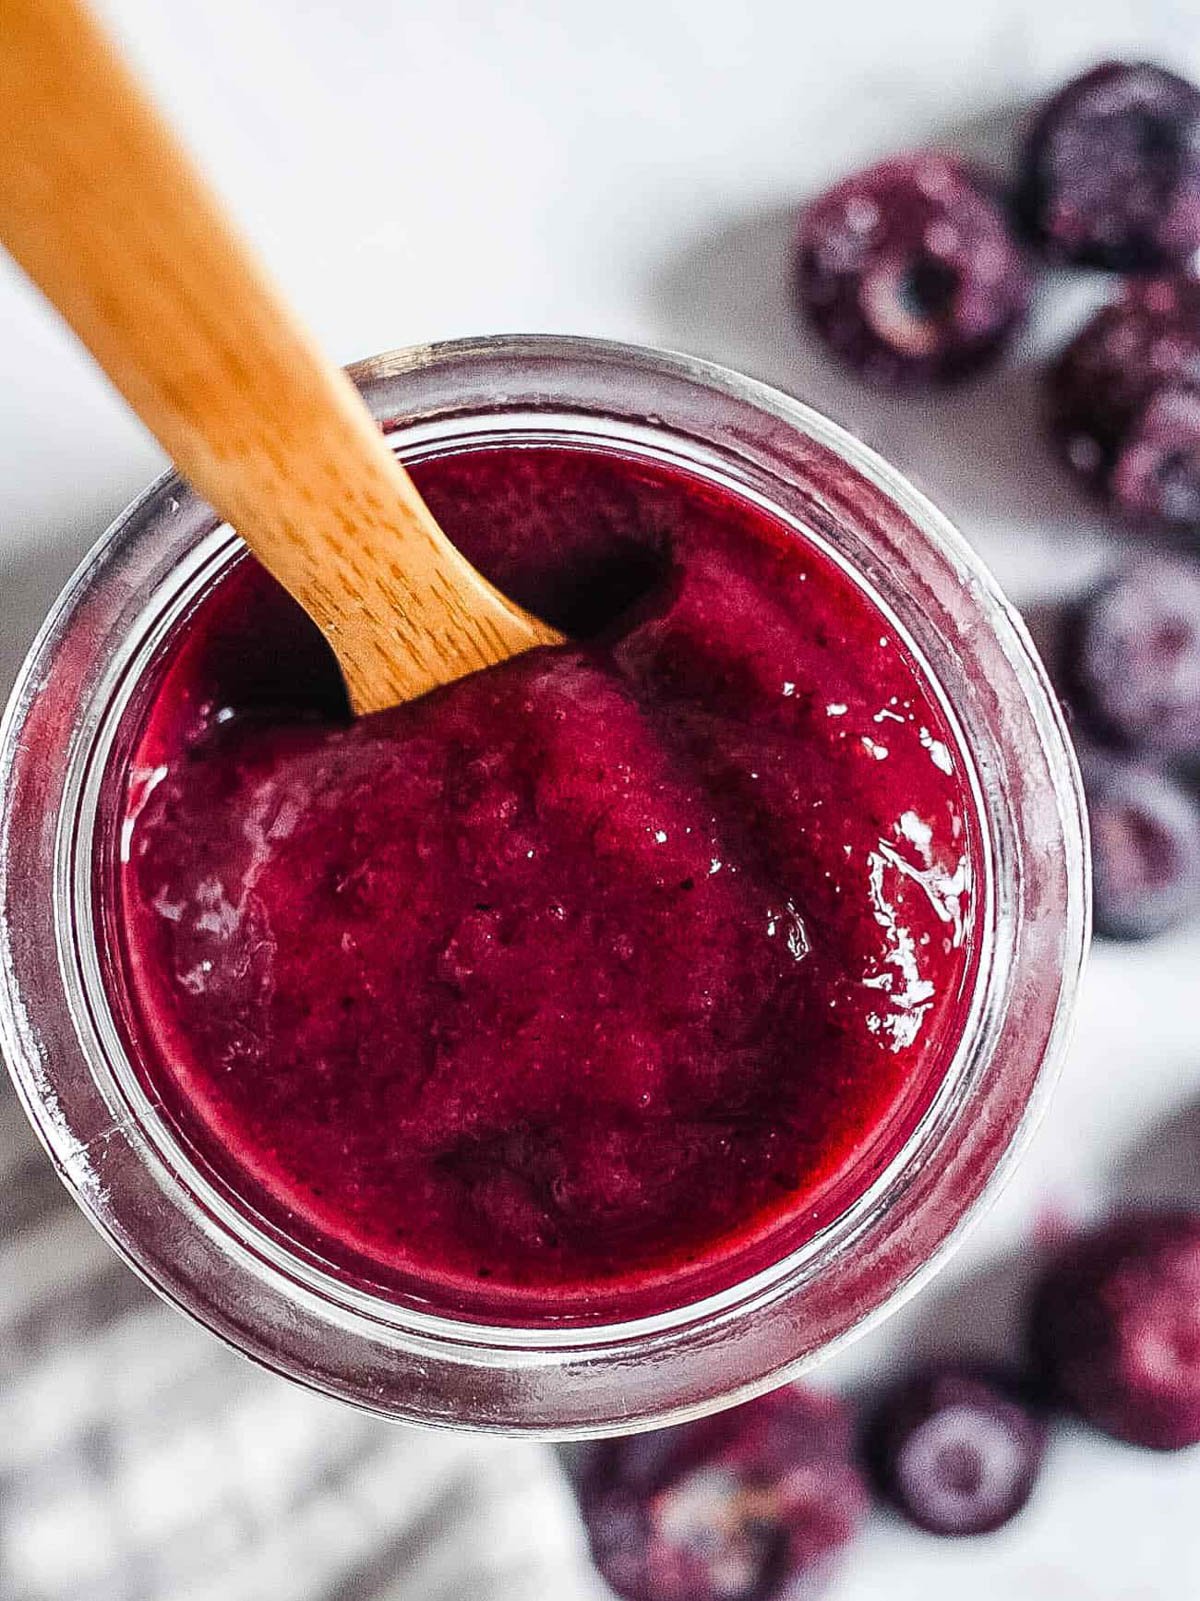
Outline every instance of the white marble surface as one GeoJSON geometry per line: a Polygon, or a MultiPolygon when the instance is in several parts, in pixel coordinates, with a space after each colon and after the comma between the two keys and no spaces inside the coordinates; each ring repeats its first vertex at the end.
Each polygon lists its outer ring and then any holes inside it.
{"type": "MultiPolygon", "coordinates": [[[[1019,106],[1064,73],[1108,53],[1161,56],[1200,76],[1200,10],[1186,0],[1059,7],[1027,0],[854,1],[801,7],[795,0],[509,0],[503,7],[472,0],[108,0],[108,8],[295,301],[339,359],[450,334],[536,329],[600,334],[693,350],[773,381],[843,419],[916,477],[964,527],[1019,602],[1050,596],[1110,559],[1118,544],[1055,474],[1034,427],[1031,361],[1106,288],[1101,280],[1049,284],[1031,339],[1006,371],[960,400],[900,407],[867,397],[830,370],[793,327],[783,283],[790,220],[799,199],[855,163],[899,146],[942,140],[1002,156],[1019,106]]],[[[851,1383],[918,1346],[969,1337],[1004,1346],[1038,1218],[1140,1189],[1200,1195],[1200,1026],[1196,1005],[1200,936],[1195,932],[1140,950],[1098,949],[1086,985],[1078,1032],[1057,1101],[1018,1177],[942,1279],[884,1329],[841,1359],[829,1377],[851,1383]]],[[[1160,1460],[1070,1433],[1056,1442],[1038,1503],[1015,1529],[987,1541],[946,1547],[877,1519],[839,1589],[842,1601],[932,1601],[969,1594],[976,1601],[1174,1601],[1200,1594],[1200,1454],[1160,1460]]],[[[0,677],[7,684],[47,603],[88,542],[159,467],[158,453],[12,268],[0,263],[0,606],[0,677]]]]}

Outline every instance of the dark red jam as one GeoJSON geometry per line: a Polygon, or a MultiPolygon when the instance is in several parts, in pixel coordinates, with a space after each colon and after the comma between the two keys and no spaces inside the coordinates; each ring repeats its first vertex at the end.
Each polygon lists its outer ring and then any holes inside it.
{"type": "Polygon", "coordinates": [[[942,1080],[961,1034],[973,973],[977,826],[962,756],[937,700],[885,614],[829,556],[749,501],[692,474],[590,449],[509,446],[465,451],[414,468],[435,515],[468,556],[507,592],[565,628],[578,644],[536,652],[384,714],[348,721],[335,668],[314,628],[251,559],[242,560],[202,602],[169,646],[128,772],[118,919],[134,1055],[166,1115],[216,1177],[280,1233],[352,1280],[462,1308],[498,1303],[531,1318],[663,1305],[731,1279],[804,1239],[856,1195],[912,1128],[942,1080]]]}

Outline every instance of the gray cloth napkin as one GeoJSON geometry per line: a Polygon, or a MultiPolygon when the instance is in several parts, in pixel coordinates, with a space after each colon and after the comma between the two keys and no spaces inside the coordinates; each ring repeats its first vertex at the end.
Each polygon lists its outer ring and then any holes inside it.
{"type": "Polygon", "coordinates": [[[533,1444],[414,1430],[372,1419],[261,1372],[152,1296],[94,1232],[64,1192],[5,1081],[0,1101],[0,1601],[393,1601],[598,1601],[607,1593],[592,1572],[571,1494],[554,1452],[533,1444]]]}

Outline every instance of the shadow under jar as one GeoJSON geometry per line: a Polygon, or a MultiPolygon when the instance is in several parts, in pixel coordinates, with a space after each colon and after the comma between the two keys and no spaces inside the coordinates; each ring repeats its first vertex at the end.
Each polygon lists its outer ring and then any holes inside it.
{"type": "Polygon", "coordinates": [[[1087,856],[1076,772],[1056,708],[1024,630],[961,537],[900,476],[849,436],[785,395],[691,359],[583,340],[497,337],[401,352],[360,364],[353,376],[449,533],[489,575],[578,640],[351,727],[325,644],[225,527],[173,477],[158,483],[109,530],[58,601],[16,687],[3,730],[0,916],[3,1046],[26,1108],[63,1177],[95,1224],[162,1295],[268,1368],[383,1414],[423,1423],[562,1437],[613,1433],[690,1417],[781,1383],[875,1321],[931,1273],[1028,1139],[1064,1047],[1088,931],[1087,856]]]}

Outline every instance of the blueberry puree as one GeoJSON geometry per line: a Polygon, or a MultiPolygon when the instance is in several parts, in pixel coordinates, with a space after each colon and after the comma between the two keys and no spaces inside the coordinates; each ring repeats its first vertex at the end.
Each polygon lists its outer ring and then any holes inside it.
{"type": "Polygon", "coordinates": [[[129,768],[118,933],[125,968],[125,1026],[144,1076],[171,1121],[218,1178],[282,1233],[348,1276],[404,1293],[585,1310],[636,1292],[662,1305],[773,1258],[842,1208],[906,1136],[943,1077],[959,1035],[972,976],[976,828],[961,756],[943,713],[886,617],[832,559],[747,500],[690,474],[587,448],[504,446],[440,456],[413,469],[434,513],[470,558],[508,592],[565,628],[578,644],[534,653],[389,712],[348,722],[332,658],[290,599],[247,557],[205,597],[166,654],[129,768]]]}

